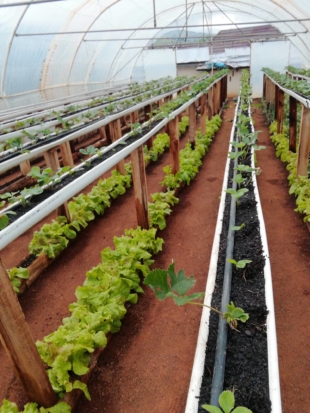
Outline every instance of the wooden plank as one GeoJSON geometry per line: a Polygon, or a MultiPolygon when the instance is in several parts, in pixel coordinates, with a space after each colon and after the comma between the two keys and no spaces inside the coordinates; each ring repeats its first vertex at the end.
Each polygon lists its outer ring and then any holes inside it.
{"type": "Polygon", "coordinates": [[[150,225],[149,221],[148,204],[148,199],[146,178],[144,158],[143,149],[143,144],[131,153],[132,170],[135,198],[135,202],[137,217],[138,226],[144,229],[149,229],[150,225]]]}
{"type": "Polygon", "coordinates": [[[297,127],[297,101],[294,97],[290,96],[289,99],[289,148],[292,152],[296,153],[296,147],[297,127]]]}
{"type": "Polygon", "coordinates": [[[209,89],[207,96],[207,104],[208,114],[208,118],[210,121],[213,115],[213,96],[212,98],[213,91],[213,87],[209,89]]]}
{"type": "MultiPolygon", "coordinates": [[[[117,119],[109,124],[111,140],[114,142],[118,140],[122,136],[120,119],[117,119]]],[[[124,159],[117,163],[116,168],[121,174],[125,175],[126,173],[125,167],[125,163],[124,159]]]]}
{"type": "Polygon", "coordinates": [[[63,165],[64,166],[69,166],[72,168],[74,167],[74,163],[71,150],[70,143],[68,142],[66,142],[62,144],[61,143],[60,147],[63,165]]]}
{"type": "Polygon", "coordinates": [[[298,152],[297,171],[297,176],[308,176],[308,161],[310,145],[310,110],[303,106],[302,109],[302,114],[300,127],[299,148],[298,152]]]}
{"type": "Polygon", "coordinates": [[[276,85],[274,85],[274,96],[275,94],[274,101],[274,119],[277,120],[278,120],[279,110],[278,111],[279,105],[279,90],[280,90],[278,86],[276,85]]]}
{"type": "Polygon", "coordinates": [[[144,120],[147,121],[151,118],[150,114],[152,111],[152,104],[149,104],[144,107],[144,111],[145,117],[144,115],[144,120]]]}
{"type": "Polygon", "coordinates": [[[267,78],[264,72],[263,77],[263,97],[266,101],[266,80],[267,78]]]}
{"type": "Polygon", "coordinates": [[[57,149],[51,149],[43,153],[46,165],[46,166],[50,168],[55,172],[60,168],[59,160],[58,156],[57,149]]]}
{"type": "Polygon", "coordinates": [[[99,131],[100,137],[100,138],[105,140],[106,138],[107,140],[107,135],[106,133],[105,126],[101,126],[103,127],[100,127],[98,131],[99,131]]]}
{"type": "Polygon", "coordinates": [[[131,118],[131,124],[133,124],[139,122],[139,118],[138,111],[135,111],[130,114],[131,118]]]}
{"type": "Polygon", "coordinates": [[[196,130],[196,110],[195,103],[194,103],[190,105],[189,110],[189,140],[191,144],[192,147],[194,147],[196,142],[196,138],[195,134],[196,130]]]}
{"type": "Polygon", "coordinates": [[[13,364],[16,372],[30,400],[36,402],[40,405],[45,407],[49,407],[57,403],[57,398],[50,384],[44,365],[41,360],[22,310],[16,295],[14,292],[6,270],[3,265],[1,258],[0,260],[0,327],[1,341],[6,352],[13,364]]]}
{"type": "Polygon", "coordinates": [[[65,216],[67,219],[69,223],[70,221],[70,216],[68,208],[68,203],[66,200],[66,202],[57,208],[57,215],[60,216],[65,216]]]}
{"type": "Polygon", "coordinates": [[[22,175],[26,176],[31,170],[31,165],[29,160],[27,160],[23,162],[20,165],[20,170],[22,174],[22,175]]]}
{"type": "Polygon", "coordinates": [[[204,93],[201,97],[200,101],[201,105],[201,109],[200,124],[200,129],[202,134],[204,135],[206,132],[206,127],[207,109],[207,95],[205,94],[204,93]]]}
{"type": "Polygon", "coordinates": [[[168,132],[170,139],[170,151],[172,167],[172,173],[174,174],[180,170],[179,149],[179,141],[178,122],[178,118],[176,117],[177,118],[171,120],[168,124],[168,132]]]}
{"type": "Polygon", "coordinates": [[[279,88],[278,87],[277,94],[277,133],[282,133],[283,129],[284,117],[284,100],[285,98],[284,91],[279,88]]]}
{"type": "Polygon", "coordinates": [[[21,282],[21,288],[20,286],[19,291],[18,295],[20,295],[24,293],[27,288],[31,285],[53,261],[53,259],[48,258],[46,254],[44,253],[43,253],[33,261],[27,268],[29,272],[29,276],[27,279],[23,279],[21,282]]]}

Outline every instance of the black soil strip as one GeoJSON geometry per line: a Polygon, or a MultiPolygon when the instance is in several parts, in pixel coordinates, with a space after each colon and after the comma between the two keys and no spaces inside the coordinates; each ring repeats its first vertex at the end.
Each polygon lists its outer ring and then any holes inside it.
{"type": "MultiPolygon", "coordinates": [[[[240,204],[237,208],[236,217],[236,225],[246,224],[244,228],[235,232],[234,260],[238,261],[245,259],[253,260],[243,269],[233,270],[231,292],[231,299],[237,307],[242,307],[249,315],[249,319],[245,324],[238,322],[238,328],[239,332],[229,329],[228,335],[224,389],[235,390],[236,406],[243,406],[249,408],[255,413],[267,413],[271,411],[271,405],[269,397],[268,365],[267,352],[266,317],[264,268],[265,260],[260,237],[260,230],[252,182],[246,187],[250,190],[240,200],[240,204]]],[[[218,327],[218,316],[211,311],[209,336],[206,351],[205,368],[201,390],[199,405],[210,402],[210,397],[218,327]]],[[[227,234],[229,224],[230,196],[227,196],[223,221],[223,227],[220,242],[220,250],[218,261],[216,282],[211,305],[216,308],[221,308],[221,300],[223,279],[226,255],[227,234]]],[[[199,413],[206,412],[200,406],[199,413]]],[[[230,177],[232,172],[232,160],[230,171],[230,177]]]]}

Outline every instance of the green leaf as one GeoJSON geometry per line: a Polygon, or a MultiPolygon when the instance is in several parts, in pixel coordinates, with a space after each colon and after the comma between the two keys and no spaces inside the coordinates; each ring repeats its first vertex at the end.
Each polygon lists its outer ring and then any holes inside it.
{"type": "Polygon", "coordinates": [[[229,262],[235,265],[237,264],[237,261],[233,259],[227,259],[227,262],[229,262]]]}
{"type": "Polygon", "coordinates": [[[230,391],[224,391],[220,394],[219,399],[219,403],[224,412],[225,413],[230,413],[233,408],[235,403],[235,399],[234,394],[230,391]]]}
{"type": "MultiPolygon", "coordinates": [[[[84,392],[85,397],[89,400],[91,400],[91,398],[86,384],[81,382],[82,381],[76,380],[75,380],[73,384],[73,389],[79,389],[84,392]]],[[[62,413],[64,412],[60,412],[58,413],[62,413]]]]}
{"type": "Polygon", "coordinates": [[[41,407],[40,412],[41,413],[71,413],[71,408],[67,403],[63,402],[60,402],[55,405],[49,408],[43,409],[43,411],[41,407]]]}
{"type": "Polygon", "coordinates": [[[39,411],[37,403],[29,402],[31,403],[27,403],[24,407],[23,413],[38,413],[39,411]]]}
{"type": "Polygon", "coordinates": [[[209,412],[210,413],[223,413],[220,408],[216,407],[217,406],[206,405],[202,405],[202,409],[203,408],[209,412]]]}
{"type": "Polygon", "coordinates": [[[0,215],[0,231],[7,227],[7,226],[9,223],[9,219],[7,215],[5,213],[4,215],[0,215]]]}
{"type": "Polygon", "coordinates": [[[239,268],[245,268],[246,265],[252,262],[252,260],[241,260],[237,262],[236,267],[239,268]]]}
{"type": "Polygon", "coordinates": [[[244,407],[238,407],[231,412],[233,413],[253,413],[252,410],[250,410],[244,407]]]}
{"type": "Polygon", "coordinates": [[[164,300],[171,291],[171,290],[168,284],[167,275],[167,271],[159,269],[157,269],[150,272],[145,279],[143,283],[153,289],[154,292],[156,296],[159,300],[164,300]]]}
{"type": "Polygon", "coordinates": [[[0,408],[0,413],[18,413],[18,408],[16,404],[9,401],[5,399],[4,399],[2,404],[0,408]]]}

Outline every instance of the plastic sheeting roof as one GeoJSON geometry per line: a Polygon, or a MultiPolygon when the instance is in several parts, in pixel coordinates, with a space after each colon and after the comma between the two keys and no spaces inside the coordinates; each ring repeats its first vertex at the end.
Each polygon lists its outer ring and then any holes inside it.
{"type": "MultiPolygon", "coordinates": [[[[210,24],[223,24],[213,28],[213,34],[224,28],[236,28],[236,24],[244,22],[280,22],[273,24],[281,33],[289,33],[290,39],[300,52],[305,65],[310,65],[310,14],[309,0],[223,0],[219,1],[197,0],[58,0],[35,4],[36,1],[23,1],[30,4],[14,5],[22,3],[22,0],[0,0],[0,97],[9,96],[58,86],[83,85],[130,81],[137,70],[137,65],[148,64],[148,77],[152,77],[152,65],[155,78],[161,55],[164,60],[168,55],[155,48],[148,56],[146,64],[143,56],[144,50],[153,38],[164,36],[170,27],[185,27],[187,22],[189,32],[198,31],[207,35],[211,33],[210,24]],[[309,19],[299,22],[294,19],[309,19]],[[154,18],[154,4],[157,13],[154,18]],[[150,30],[156,24],[157,28],[150,30]],[[146,30],[134,30],[138,28],[146,30]]],[[[243,25],[238,25],[241,37],[243,25]]]]}

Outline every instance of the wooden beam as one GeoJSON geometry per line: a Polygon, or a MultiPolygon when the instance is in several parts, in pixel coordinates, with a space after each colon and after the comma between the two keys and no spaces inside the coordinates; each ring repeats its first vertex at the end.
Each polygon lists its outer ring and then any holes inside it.
{"type": "Polygon", "coordinates": [[[274,101],[274,119],[277,120],[278,120],[278,116],[279,112],[278,110],[279,104],[279,92],[280,90],[278,86],[276,85],[274,85],[274,89],[275,91],[274,96],[275,94],[274,101]]]}
{"type": "Polygon", "coordinates": [[[46,166],[50,168],[55,172],[60,168],[60,166],[57,149],[51,149],[45,152],[44,153],[44,157],[46,165],[46,166]]]}
{"type": "Polygon", "coordinates": [[[176,117],[177,118],[171,120],[168,124],[168,132],[170,139],[170,151],[172,167],[172,173],[174,174],[180,170],[179,149],[179,141],[178,122],[178,118],[176,117]]]}
{"type": "Polygon", "coordinates": [[[22,175],[26,176],[31,170],[31,165],[29,160],[27,160],[23,162],[20,165],[20,170],[22,174],[22,175]]]}
{"type": "Polygon", "coordinates": [[[302,109],[302,113],[300,127],[299,148],[298,152],[297,171],[297,176],[308,176],[308,169],[310,142],[310,110],[303,106],[302,109]]]}
{"type": "Polygon", "coordinates": [[[282,133],[283,129],[284,117],[284,101],[285,97],[283,89],[277,88],[277,112],[277,133],[282,133]]]}
{"type": "Polygon", "coordinates": [[[57,398],[51,386],[43,363],[39,355],[24,315],[1,259],[0,260],[0,327],[1,341],[6,352],[13,364],[16,372],[30,400],[39,404],[40,406],[49,407],[57,403],[57,398]]]}
{"type": "Polygon", "coordinates": [[[289,99],[289,148],[292,152],[296,153],[296,147],[297,127],[297,101],[294,97],[290,96],[289,99]]]}
{"type": "Polygon", "coordinates": [[[192,103],[189,108],[189,140],[193,149],[194,145],[195,147],[196,139],[195,133],[196,131],[196,110],[195,103],[192,103]]]}
{"type": "Polygon", "coordinates": [[[212,98],[213,91],[213,87],[209,89],[207,96],[207,104],[208,114],[208,118],[210,121],[213,115],[213,96],[212,98]]]}
{"type": "Polygon", "coordinates": [[[147,188],[145,168],[143,149],[143,144],[131,153],[132,169],[136,209],[138,226],[144,229],[149,229],[150,225],[149,220],[147,192],[147,188]]]}
{"type": "Polygon", "coordinates": [[[65,216],[67,219],[69,223],[70,221],[70,216],[68,208],[68,203],[66,200],[66,202],[57,208],[57,215],[60,216],[65,216]]]}
{"type": "Polygon", "coordinates": [[[265,72],[263,75],[263,97],[266,101],[266,80],[267,78],[265,72]]]}
{"type": "Polygon", "coordinates": [[[200,128],[201,132],[203,135],[206,134],[206,127],[207,109],[207,95],[205,94],[204,93],[201,97],[200,101],[201,105],[201,109],[200,124],[200,128]]]}
{"type": "MultiPolygon", "coordinates": [[[[117,119],[109,124],[110,134],[112,142],[114,142],[118,140],[122,136],[120,119],[117,119]]],[[[117,163],[116,168],[121,174],[125,175],[126,173],[125,167],[125,163],[124,159],[117,163]]]]}
{"type": "Polygon", "coordinates": [[[68,142],[66,142],[62,144],[61,143],[60,147],[63,165],[64,166],[69,166],[72,168],[74,167],[74,163],[71,150],[70,143],[68,142]]]}

